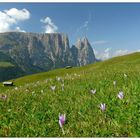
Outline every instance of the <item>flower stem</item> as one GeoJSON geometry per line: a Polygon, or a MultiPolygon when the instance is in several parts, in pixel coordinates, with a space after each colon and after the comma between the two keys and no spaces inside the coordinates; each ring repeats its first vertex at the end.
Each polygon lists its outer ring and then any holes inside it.
{"type": "Polygon", "coordinates": [[[62,132],[64,136],[65,134],[63,127],[62,126],[62,132]]]}

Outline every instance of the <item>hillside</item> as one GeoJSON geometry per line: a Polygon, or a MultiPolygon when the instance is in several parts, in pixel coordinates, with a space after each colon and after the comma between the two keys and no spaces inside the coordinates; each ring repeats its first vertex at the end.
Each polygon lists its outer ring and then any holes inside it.
{"type": "MultiPolygon", "coordinates": [[[[53,33],[49,34],[33,33],[11,32],[7,32],[5,33],[0,33],[0,61],[5,61],[11,63],[12,63],[21,70],[17,70],[17,75],[13,74],[13,71],[11,71],[12,78],[14,78],[18,77],[22,75],[26,75],[41,72],[43,72],[58,68],[62,68],[69,65],[74,66],[82,66],[88,64],[97,62],[92,48],[87,38],[81,39],[78,40],[76,44],[71,47],[69,44],[69,39],[67,35],[62,33],[53,33]]],[[[0,81],[7,80],[8,80],[10,76],[9,73],[4,72],[7,74],[7,77],[0,77],[0,81]]]]}
{"type": "Polygon", "coordinates": [[[140,104],[139,100],[140,96],[140,85],[139,87],[140,79],[140,52],[128,55],[114,58],[106,61],[88,65],[81,67],[76,67],[69,69],[58,69],[43,73],[35,74],[19,78],[14,80],[14,87],[3,87],[1,83],[0,87],[0,133],[0,137],[140,137],[140,132],[139,134],[140,126],[139,122],[140,114],[140,104]],[[58,122],[58,113],[66,113],[66,121],[63,127],[65,134],[63,134],[58,122]],[[105,110],[101,110],[100,107],[101,103],[106,105],[105,110]],[[123,93],[123,96],[118,95],[119,92],[123,93]],[[52,86],[56,86],[54,90],[52,86]]]}
{"type": "Polygon", "coordinates": [[[3,81],[7,79],[11,79],[16,78],[23,75],[24,74],[22,70],[13,62],[15,61],[12,61],[12,59],[6,55],[4,53],[0,52],[0,81],[3,81]]]}

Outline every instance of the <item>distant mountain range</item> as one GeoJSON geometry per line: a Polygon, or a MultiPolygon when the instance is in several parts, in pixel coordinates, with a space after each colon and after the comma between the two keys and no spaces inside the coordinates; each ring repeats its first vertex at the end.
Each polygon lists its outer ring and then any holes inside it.
{"type": "Polygon", "coordinates": [[[24,75],[29,74],[46,71],[67,66],[69,65],[72,66],[81,66],[92,63],[94,63],[98,60],[95,57],[94,52],[87,38],[82,39],[78,39],[77,43],[71,47],[70,48],[68,36],[65,34],[56,33],[50,34],[29,33],[13,32],[9,32],[7,33],[0,33],[0,81],[18,77],[24,75]]]}

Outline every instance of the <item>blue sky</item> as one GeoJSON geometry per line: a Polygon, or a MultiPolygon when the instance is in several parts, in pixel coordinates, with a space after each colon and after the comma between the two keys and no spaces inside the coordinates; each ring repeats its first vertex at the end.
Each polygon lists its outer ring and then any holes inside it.
{"type": "Polygon", "coordinates": [[[37,3],[0,3],[0,14],[5,14],[4,18],[0,18],[0,31],[2,32],[16,30],[16,31],[37,32],[41,33],[44,32],[60,32],[68,34],[70,42],[70,45],[74,44],[78,38],[86,36],[89,40],[94,50],[97,57],[103,59],[107,59],[113,56],[125,54],[140,50],[140,3],[97,3],[37,3]],[[9,10],[16,7],[17,11],[9,10]],[[49,23],[49,27],[47,26],[49,23]]]}

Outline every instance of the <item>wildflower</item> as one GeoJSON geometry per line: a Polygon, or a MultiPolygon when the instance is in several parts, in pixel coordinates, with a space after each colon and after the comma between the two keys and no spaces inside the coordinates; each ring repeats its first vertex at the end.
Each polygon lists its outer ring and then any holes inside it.
{"type": "Polygon", "coordinates": [[[115,86],[117,82],[115,81],[113,81],[113,85],[115,86]]]}
{"type": "Polygon", "coordinates": [[[101,103],[100,105],[100,109],[103,111],[105,111],[106,107],[105,103],[101,103]]]}
{"type": "Polygon", "coordinates": [[[56,87],[57,86],[50,86],[51,90],[54,91],[56,87]]]}
{"type": "Polygon", "coordinates": [[[127,76],[124,72],[124,76],[126,79],[127,76]]]}
{"type": "Polygon", "coordinates": [[[66,115],[64,114],[61,115],[59,112],[59,125],[61,128],[64,135],[64,131],[63,126],[64,124],[66,119],[66,115]]]}
{"type": "Polygon", "coordinates": [[[65,123],[66,115],[64,114],[61,115],[59,112],[59,123],[60,127],[63,127],[64,123],[65,123]]]}
{"type": "Polygon", "coordinates": [[[62,79],[59,77],[56,78],[58,82],[59,81],[62,79]]]}
{"type": "Polygon", "coordinates": [[[15,90],[18,90],[18,87],[15,87],[15,90]]]}
{"type": "Polygon", "coordinates": [[[95,94],[96,93],[96,89],[93,90],[92,88],[90,91],[90,93],[95,94]]]}
{"type": "Polygon", "coordinates": [[[7,95],[0,95],[0,99],[5,101],[7,99],[7,95]]]}
{"type": "Polygon", "coordinates": [[[120,99],[123,99],[124,97],[123,92],[121,90],[118,95],[119,100],[120,99]]]}
{"type": "Polygon", "coordinates": [[[76,72],[75,74],[74,72],[74,76],[77,76],[76,72]]]}
{"type": "Polygon", "coordinates": [[[29,89],[24,90],[27,92],[29,92],[29,89]]]}
{"type": "Polygon", "coordinates": [[[11,112],[11,109],[6,110],[9,112],[11,112]]]}

